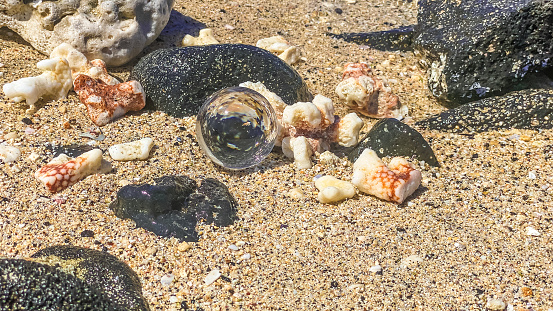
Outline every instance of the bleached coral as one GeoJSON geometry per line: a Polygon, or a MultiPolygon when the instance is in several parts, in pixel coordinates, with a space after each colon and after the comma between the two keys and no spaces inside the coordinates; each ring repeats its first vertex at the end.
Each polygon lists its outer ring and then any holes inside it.
{"type": "Polygon", "coordinates": [[[337,138],[337,142],[342,146],[347,147],[351,147],[357,144],[359,140],[359,135],[360,131],[364,125],[364,122],[358,117],[356,113],[350,113],[340,119],[337,130],[338,132],[337,138]]]}
{"type": "Polygon", "coordinates": [[[199,31],[199,35],[198,37],[194,37],[190,35],[186,35],[183,39],[181,43],[182,47],[204,45],[217,44],[220,42],[214,37],[212,29],[206,28],[207,29],[202,29],[199,31]]]}
{"type": "Polygon", "coordinates": [[[332,203],[341,201],[345,199],[353,197],[356,193],[355,188],[353,184],[349,182],[340,180],[332,176],[322,176],[315,181],[315,186],[319,191],[318,198],[319,202],[324,203],[332,203]]]}
{"type": "Polygon", "coordinates": [[[370,73],[370,69],[366,63],[346,63],[343,75],[342,80],[337,86],[335,90],[340,99],[345,100],[348,106],[364,115],[375,118],[395,118],[399,120],[408,114],[407,107],[401,104],[398,96],[392,93],[385,80],[370,73]]]}
{"type": "Polygon", "coordinates": [[[3,91],[7,97],[17,103],[25,100],[30,107],[26,112],[33,113],[37,110],[35,104],[40,98],[47,100],[58,100],[66,97],[72,86],[71,70],[67,61],[62,58],[53,58],[38,62],[37,67],[44,72],[40,76],[23,78],[3,86],[3,91]]]}
{"type": "Polygon", "coordinates": [[[256,44],[257,47],[270,51],[272,53],[278,54],[278,57],[290,65],[295,63],[300,60],[301,53],[298,47],[292,45],[281,36],[275,36],[271,37],[258,40],[256,44]]]}
{"type": "Polygon", "coordinates": [[[135,141],[111,146],[108,150],[110,155],[114,160],[119,161],[145,160],[149,157],[150,152],[154,144],[152,138],[143,138],[143,139],[135,141]]]}
{"type": "Polygon", "coordinates": [[[282,149],[285,156],[289,157],[294,159],[294,163],[297,169],[302,169],[311,168],[312,166],[311,158],[313,153],[312,148],[306,137],[300,136],[296,137],[292,137],[288,136],[283,139],[282,144],[282,149]]]}
{"type": "Polygon", "coordinates": [[[418,188],[421,182],[422,176],[420,171],[415,169],[413,165],[403,158],[397,157],[393,158],[387,167],[384,163],[373,150],[366,148],[353,165],[353,171],[352,183],[362,192],[373,195],[384,200],[401,203],[418,188]]]}
{"type": "Polygon", "coordinates": [[[105,62],[100,59],[93,60],[89,62],[84,54],[80,52],[67,43],[62,43],[53,50],[50,55],[50,58],[65,58],[71,68],[72,78],[75,79],[80,73],[91,77],[95,79],[99,79],[109,85],[114,85],[120,83],[116,78],[108,74],[105,62]]]}

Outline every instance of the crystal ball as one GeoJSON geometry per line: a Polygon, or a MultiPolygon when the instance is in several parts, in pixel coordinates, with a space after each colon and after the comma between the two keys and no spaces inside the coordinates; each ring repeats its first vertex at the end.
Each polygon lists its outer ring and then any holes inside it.
{"type": "Polygon", "coordinates": [[[231,87],[216,92],[203,104],[198,113],[196,125],[196,134],[200,146],[212,161],[225,168],[238,170],[254,166],[260,163],[273,149],[277,135],[277,119],[274,109],[264,96],[253,90],[242,87],[231,87]]]}

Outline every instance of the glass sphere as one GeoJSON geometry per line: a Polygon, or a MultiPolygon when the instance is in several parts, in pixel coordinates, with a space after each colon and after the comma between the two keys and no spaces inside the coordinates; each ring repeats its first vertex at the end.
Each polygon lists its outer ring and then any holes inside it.
{"type": "Polygon", "coordinates": [[[273,149],[277,135],[277,121],[275,111],[266,98],[257,92],[248,88],[240,87],[231,87],[216,92],[203,104],[198,113],[196,125],[196,134],[200,146],[212,161],[223,167],[236,170],[251,167],[260,163],[273,149]]]}

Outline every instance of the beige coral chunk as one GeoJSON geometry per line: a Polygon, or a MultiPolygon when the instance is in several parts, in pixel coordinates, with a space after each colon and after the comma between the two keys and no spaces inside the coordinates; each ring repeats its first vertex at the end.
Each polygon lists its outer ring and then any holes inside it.
{"type": "Polygon", "coordinates": [[[364,127],[364,122],[358,117],[356,113],[350,113],[339,120],[338,127],[337,142],[341,145],[346,147],[350,147],[355,145],[358,143],[360,130],[364,127]]]}
{"type": "Polygon", "coordinates": [[[100,59],[93,60],[89,62],[84,54],[80,52],[67,43],[63,43],[51,51],[50,58],[55,58],[57,57],[66,59],[71,68],[72,78],[75,79],[80,73],[91,77],[95,79],[99,79],[109,85],[114,85],[120,83],[116,78],[108,74],[105,62],[100,59]]]}
{"type": "Polygon", "coordinates": [[[119,161],[145,160],[149,157],[150,152],[154,144],[152,138],[143,138],[143,139],[131,142],[116,145],[112,146],[108,149],[110,155],[114,160],[119,161]]]}
{"type": "Polygon", "coordinates": [[[279,35],[275,36],[258,40],[256,44],[257,47],[267,50],[273,53],[279,54],[278,57],[288,64],[291,65],[299,61],[301,54],[300,49],[296,46],[291,45],[285,38],[279,35]]]}
{"type": "Polygon", "coordinates": [[[86,75],[79,75],[74,82],[74,86],[75,90],[78,94],[81,101],[86,106],[89,117],[97,126],[102,126],[130,111],[138,111],[145,107],[145,94],[142,87],[139,82],[134,80],[114,85],[108,85],[101,81],[92,78],[86,75]]]}
{"type": "Polygon", "coordinates": [[[95,173],[99,171],[102,165],[102,151],[99,149],[95,149],[85,153],[74,159],[71,158],[64,154],[62,154],[55,158],[35,172],[35,177],[43,183],[49,191],[53,193],[58,192],[74,184],[87,176],[95,173]]]}
{"type": "Polygon", "coordinates": [[[336,87],[335,91],[341,100],[344,100],[349,107],[369,117],[376,118],[395,118],[400,120],[408,114],[408,108],[401,104],[398,96],[392,93],[385,80],[371,74],[368,65],[364,63],[347,63],[345,67],[342,80],[336,87]]]}
{"type": "Polygon", "coordinates": [[[315,182],[315,186],[319,191],[318,198],[319,202],[324,203],[332,203],[341,201],[354,196],[355,194],[355,188],[353,184],[349,182],[340,180],[332,176],[326,176],[319,177],[315,182]]]}
{"type": "Polygon", "coordinates": [[[321,111],[319,110],[317,106],[310,102],[299,102],[293,105],[287,106],[284,110],[282,119],[282,123],[287,124],[294,127],[304,129],[306,130],[318,128],[321,123],[322,119],[321,111]]]}
{"type": "Polygon", "coordinates": [[[365,149],[353,165],[353,171],[352,183],[362,192],[373,195],[384,200],[401,203],[419,187],[422,177],[421,172],[417,170],[405,159],[398,157],[393,158],[387,167],[376,154],[372,149],[365,149]]]}
{"type": "Polygon", "coordinates": [[[313,98],[312,102],[319,110],[321,114],[321,124],[324,129],[335,122],[334,110],[334,106],[331,99],[322,95],[318,94],[313,98]]]}
{"type": "Polygon", "coordinates": [[[58,100],[66,97],[72,85],[71,70],[67,61],[62,58],[54,58],[41,61],[37,63],[37,67],[44,72],[40,75],[35,77],[28,77],[3,85],[3,91],[6,96],[16,102],[20,102],[24,100],[30,107],[26,113],[34,113],[36,110],[35,103],[41,98],[48,100],[58,100]]]}
{"type": "Polygon", "coordinates": [[[21,153],[20,149],[18,147],[0,144],[0,160],[4,162],[5,163],[10,163],[15,161],[20,157],[21,153]]]}
{"type": "Polygon", "coordinates": [[[311,157],[313,153],[312,148],[309,142],[304,136],[292,137],[289,136],[283,139],[282,144],[282,149],[285,156],[289,157],[294,159],[294,163],[297,169],[302,169],[311,168],[312,166],[311,157]]]}
{"type": "Polygon", "coordinates": [[[198,37],[194,37],[190,35],[186,35],[183,39],[181,43],[183,47],[191,46],[208,45],[213,44],[217,44],[220,42],[214,37],[213,33],[213,30],[209,28],[205,28],[207,29],[202,29],[199,31],[199,35],[198,37]]]}

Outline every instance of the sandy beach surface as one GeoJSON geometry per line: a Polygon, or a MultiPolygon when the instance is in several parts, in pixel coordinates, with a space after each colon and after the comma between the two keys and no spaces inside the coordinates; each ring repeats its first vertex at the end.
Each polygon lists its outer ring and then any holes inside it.
{"type": "MultiPolygon", "coordinates": [[[[489,299],[503,300],[509,310],[553,310],[553,131],[508,130],[469,135],[422,131],[443,166],[435,168],[415,162],[424,176],[419,190],[400,206],[361,193],[339,204],[319,204],[313,178],[324,173],[350,181],[353,167],[345,158],[334,165],[317,164],[311,169],[298,170],[281,152],[274,152],[259,166],[241,171],[224,170],[212,163],[201,151],[195,140],[195,118],[174,118],[160,112],[144,111],[130,114],[101,128],[107,139],[96,144],[115,168],[111,173],[93,175],[52,196],[34,177],[34,172],[52,158],[47,145],[86,144],[91,140],[78,136],[93,126],[73,90],[66,99],[47,103],[24,123],[24,109],[0,95],[0,142],[21,148],[22,156],[14,163],[0,163],[0,257],[26,258],[46,246],[68,244],[106,251],[127,263],[141,278],[144,295],[152,310],[400,310],[484,310],[489,299]],[[154,178],[181,173],[197,180],[213,176],[227,185],[239,204],[238,219],[231,227],[220,228],[203,224],[198,226],[199,241],[190,243],[159,237],[115,216],[108,207],[123,184],[152,183],[154,178]],[[151,136],[156,144],[147,161],[115,162],[106,151],[111,145],[151,136]],[[207,287],[203,280],[212,269],[219,269],[223,276],[207,287]],[[94,237],[81,237],[83,230],[93,230],[94,237]],[[298,190],[304,197],[290,196],[298,190]],[[539,234],[528,235],[530,227],[539,234]]],[[[444,110],[428,92],[425,75],[413,53],[384,52],[330,38],[325,33],[379,31],[416,23],[416,2],[366,0],[348,1],[177,0],[174,8],[195,33],[202,27],[212,28],[219,42],[254,44],[260,39],[279,34],[302,49],[304,60],[294,66],[313,92],[332,98],[341,117],[349,111],[333,91],[341,79],[341,67],[347,62],[368,62],[376,74],[387,78],[393,91],[409,109],[408,125],[444,110]]],[[[40,73],[35,63],[46,58],[14,33],[5,28],[0,29],[0,85],[40,73]]],[[[125,66],[110,69],[110,73],[125,81],[136,60],[125,66]]],[[[144,52],[173,44],[161,38],[144,52]]],[[[364,118],[366,133],[377,120],[364,118]]]]}

